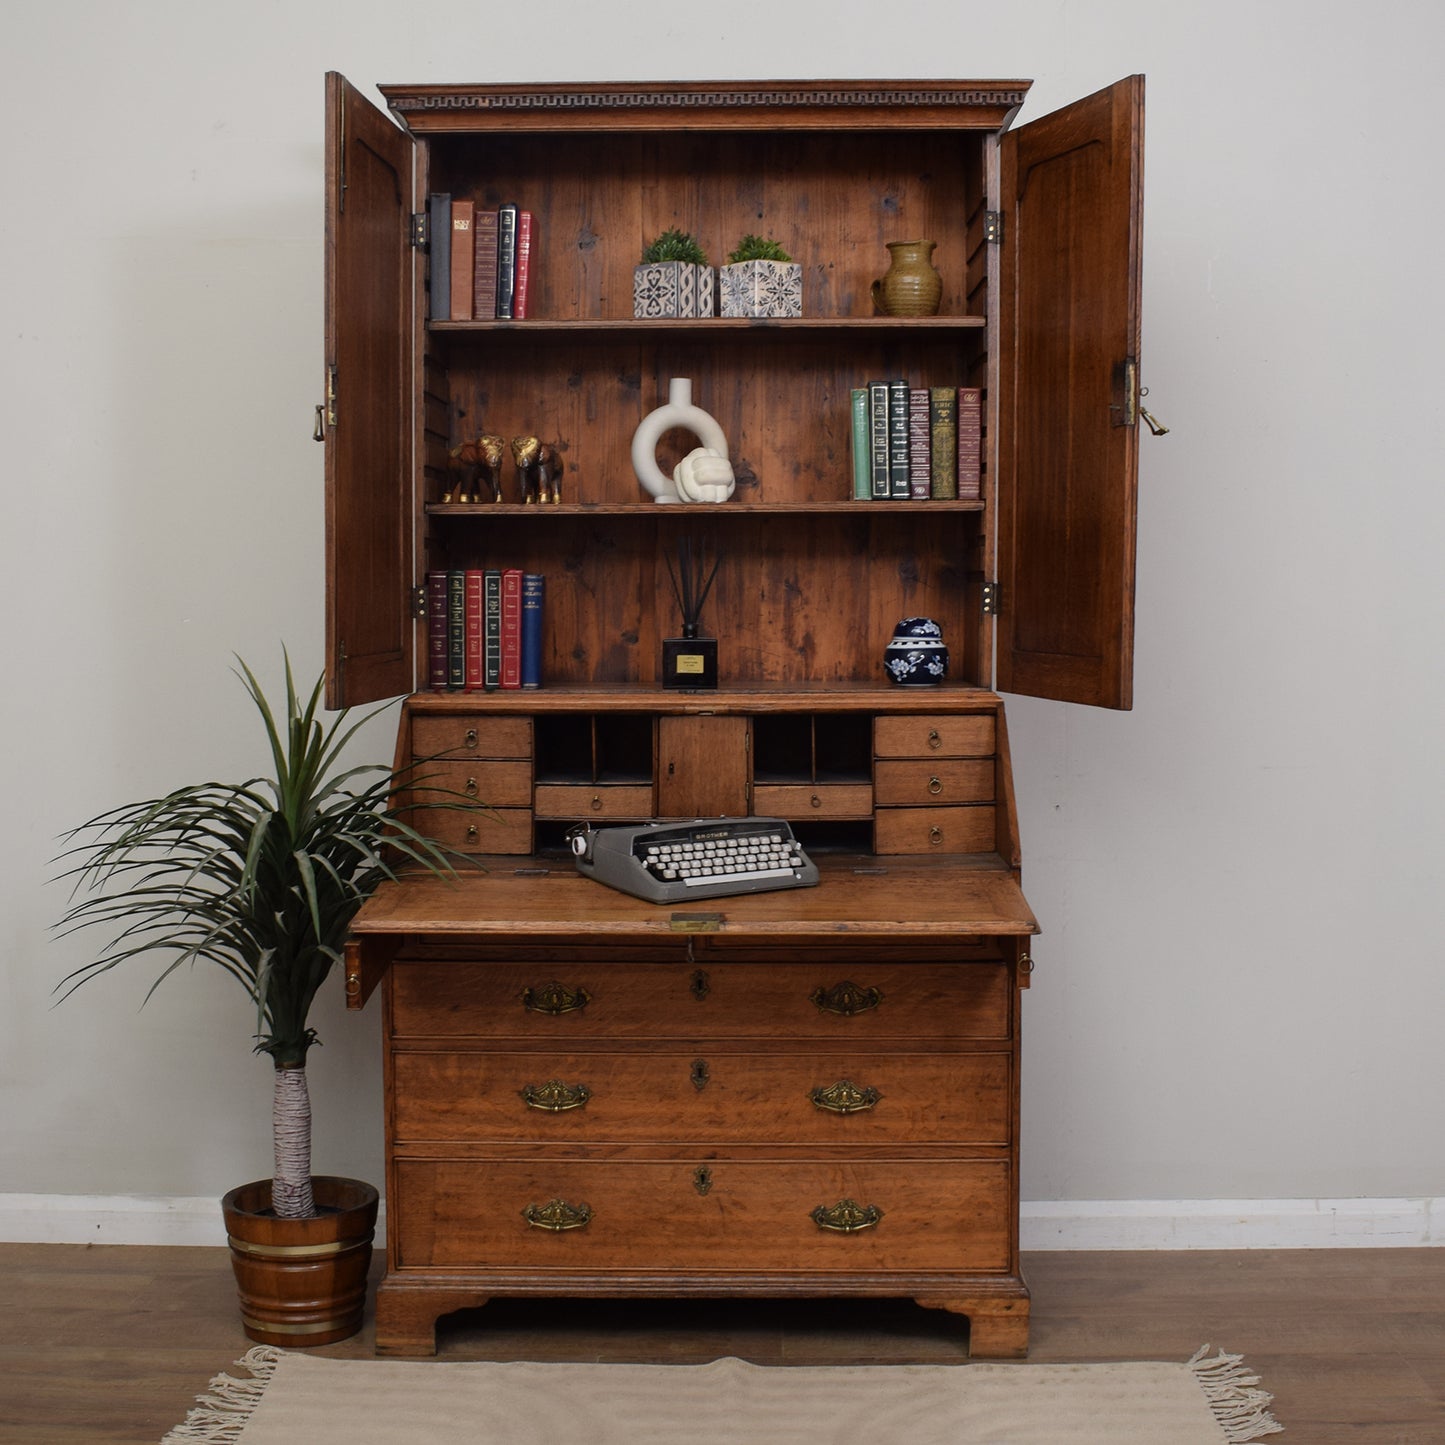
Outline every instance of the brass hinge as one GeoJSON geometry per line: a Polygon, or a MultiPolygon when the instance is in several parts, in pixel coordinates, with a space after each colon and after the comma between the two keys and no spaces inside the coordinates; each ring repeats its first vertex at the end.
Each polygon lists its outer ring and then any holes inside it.
{"type": "Polygon", "coordinates": [[[1001,608],[1001,594],[1000,584],[996,581],[987,581],[982,584],[981,591],[981,613],[985,616],[994,616],[999,615],[1001,608]]]}
{"type": "Polygon", "coordinates": [[[337,427],[337,410],[338,370],[335,365],[328,365],[327,370],[325,411],[326,426],[333,428],[337,427]]]}
{"type": "Polygon", "coordinates": [[[415,619],[425,619],[428,615],[427,589],[422,586],[414,586],[409,589],[411,616],[415,619]]]}
{"type": "Polygon", "coordinates": [[[995,244],[1001,244],[1003,239],[1004,218],[1002,211],[986,211],[984,217],[984,238],[986,243],[995,244]]]}
{"type": "Polygon", "coordinates": [[[429,244],[429,216],[424,212],[412,214],[410,220],[410,244],[416,248],[426,248],[429,244]]]}

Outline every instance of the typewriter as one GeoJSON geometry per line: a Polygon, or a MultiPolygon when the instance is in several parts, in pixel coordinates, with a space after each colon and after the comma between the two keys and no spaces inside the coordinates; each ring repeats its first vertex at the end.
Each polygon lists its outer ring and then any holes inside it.
{"type": "Polygon", "coordinates": [[[581,823],[567,833],[578,871],[602,883],[650,902],[660,904],[816,885],[820,879],[817,867],[805,854],[785,819],[752,816],[659,822],[597,828],[581,823]]]}

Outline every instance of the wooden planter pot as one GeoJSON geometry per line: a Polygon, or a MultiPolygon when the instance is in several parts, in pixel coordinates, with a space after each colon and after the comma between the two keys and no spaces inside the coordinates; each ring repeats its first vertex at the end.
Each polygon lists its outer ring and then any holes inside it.
{"type": "Polygon", "coordinates": [[[271,1180],[257,1181],[230,1191],[221,1201],[246,1337],[260,1343],[300,1349],[336,1342],[357,1333],[362,1325],[379,1196],[372,1185],[340,1177],[314,1176],[313,1184],[318,1216],[307,1220],[280,1219],[271,1214],[271,1180]]]}

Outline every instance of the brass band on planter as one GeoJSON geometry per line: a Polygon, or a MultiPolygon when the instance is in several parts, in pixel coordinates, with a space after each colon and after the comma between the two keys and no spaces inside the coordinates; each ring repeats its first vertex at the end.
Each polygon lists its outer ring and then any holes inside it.
{"type": "Polygon", "coordinates": [[[555,1198],[544,1205],[529,1204],[521,1213],[529,1226],[556,1232],[582,1228],[589,1223],[592,1217],[592,1208],[586,1203],[573,1205],[559,1198],[555,1198]]]}
{"type": "Polygon", "coordinates": [[[526,1009],[551,1015],[560,1015],[570,1011],[584,1009],[591,1000],[591,995],[583,988],[572,989],[555,980],[534,988],[530,987],[523,990],[520,999],[526,1009]]]}
{"type": "Polygon", "coordinates": [[[836,1205],[829,1207],[821,1205],[811,1211],[810,1216],[819,1229],[831,1232],[854,1233],[876,1227],[883,1216],[883,1211],[874,1205],[860,1205],[851,1199],[842,1199],[836,1205]]]}
{"type": "Polygon", "coordinates": [[[870,1086],[859,1087],[849,1080],[842,1079],[829,1086],[813,1088],[809,1097],[814,1106],[821,1110],[843,1115],[872,1110],[882,1097],[877,1089],[870,1086]]]}
{"type": "Polygon", "coordinates": [[[878,1007],[883,997],[881,991],[872,987],[863,988],[846,979],[831,988],[818,987],[810,996],[811,1001],[821,1010],[844,1016],[852,1016],[878,1007]]]}
{"type": "Polygon", "coordinates": [[[309,1245],[274,1245],[249,1242],[228,1234],[228,1242],[231,1249],[241,1254],[259,1258],[319,1258],[333,1256],[370,1243],[368,1236],[309,1245]]]}
{"type": "Polygon", "coordinates": [[[541,1085],[526,1085],[520,1091],[520,1096],[528,1107],[540,1111],[556,1113],[583,1107],[591,1097],[591,1091],[582,1083],[570,1087],[559,1079],[552,1079],[541,1085]]]}

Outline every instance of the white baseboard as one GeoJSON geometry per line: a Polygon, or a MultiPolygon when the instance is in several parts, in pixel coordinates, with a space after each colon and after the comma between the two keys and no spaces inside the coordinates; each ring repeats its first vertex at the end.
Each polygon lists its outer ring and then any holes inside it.
{"type": "MultiPolygon", "coordinates": [[[[1445,1198],[1407,1199],[1112,1201],[1024,1202],[1021,1209],[1021,1244],[1024,1251],[1384,1247],[1445,1245],[1445,1198]]],[[[218,1198],[205,1197],[0,1194],[0,1242],[223,1246],[226,1242],[218,1198]]]]}
{"type": "Polygon", "coordinates": [[[1101,1201],[1024,1202],[1021,1207],[1021,1247],[1024,1251],[1407,1247],[1445,1244],[1445,1198],[1354,1198],[1348,1199],[1101,1201]]]}

